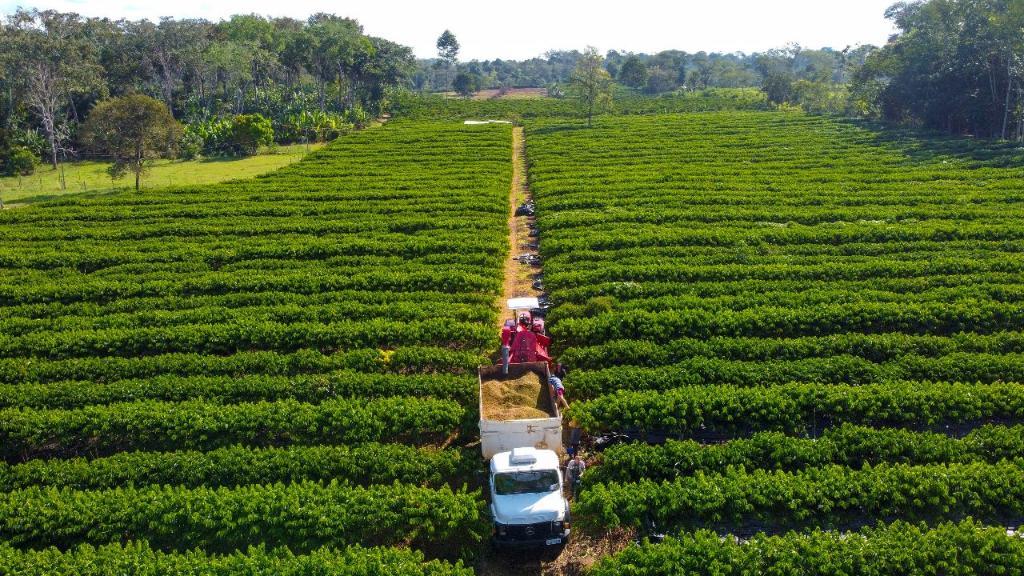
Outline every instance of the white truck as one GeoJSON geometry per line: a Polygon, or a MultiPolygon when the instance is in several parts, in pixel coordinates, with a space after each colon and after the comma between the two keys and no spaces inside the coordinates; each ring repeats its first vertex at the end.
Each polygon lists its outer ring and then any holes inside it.
{"type": "Polygon", "coordinates": [[[563,546],[567,543],[570,533],[570,518],[569,505],[562,492],[563,480],[559,457],[562,450],[562,431],[561,416],[548,384],[548,365],[543,362],[509,364],[509,375],[502,375],[502,365],[480,366],[480,430],[482,455],[489,461],[489,487],[494,528],[493,543],[503,547],[563,546]],[[545,418],[503,420],[486,418],[484,382],[490,380],[518,379],[528,371],[534,372],[541,380],[549,416],[545,418]]]}
{"type": "Polygon", "coordinates": [[[527,447],[522,447],[493,455],[490,464],[490,485],[491,509],[494,525],[493,541],[497,546],[516,547],[563,546],[568,542],[570,534],[570,518],[569,505],[562,493],[563,480],[558,456],[554,451],[527,447]]]}

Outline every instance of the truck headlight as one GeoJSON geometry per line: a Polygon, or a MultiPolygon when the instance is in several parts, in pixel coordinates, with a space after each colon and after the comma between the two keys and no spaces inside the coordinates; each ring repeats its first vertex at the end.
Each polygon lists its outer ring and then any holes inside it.
{"type": "Polygon", "coordinates": [[[507,535],[507,528],[505,525],[496,523],[496,531],[499,536],[503,536],[507,535]]]}

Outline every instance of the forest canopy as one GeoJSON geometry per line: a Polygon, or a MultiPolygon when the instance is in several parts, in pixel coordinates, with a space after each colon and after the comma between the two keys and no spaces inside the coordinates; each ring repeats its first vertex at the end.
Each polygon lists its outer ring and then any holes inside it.
{"type": "Polygon", "coordinates": [[[926,2],[899,2],[889,8],[885,14],[900,30],[885,46],[871,54],[853,80],[853,89],[859,99],[870,106],[869,113],[891,121],[914,124],[949,132],[1001,138],[1024,138],[1024,3],[1019,0],[930,0],[926,2]]]}
{"type": "Polygon", "coordinates": [[[241,15],[219,22],[196,19],[162,19],[158,22],[87,18],[71,13],[18,9],[0,27],[0,123],[15,143],[53,161],[77,154],[77,131],[93,106],[105,98],[141,93],[163,101],[174,118],[189,126],[193,135],[216,131],[222,119],[257,113],[271,120],[278,142],[328,138],[346,125],[364,123],[385,108],[390,93],[405,82],[415,63],[411,49],[382,38],[366,35],[357,20],[321,13],[304,20],[241,15]]]}

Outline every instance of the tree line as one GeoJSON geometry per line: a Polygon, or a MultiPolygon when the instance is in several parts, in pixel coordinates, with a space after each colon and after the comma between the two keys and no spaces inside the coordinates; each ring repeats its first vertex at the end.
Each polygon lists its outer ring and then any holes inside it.
{"type": "Polygon", "coordinates": [[[0,150],[29,151],[56,166],[63,159],[79,157],[84,151],[79,136],[85,118],[96,103],[108,98],[142,93],[164,103],[175,120],[185,124],[192,141],[216,133],[224,120],[239,115],[258,114],[269,120],[279,142],[329,138],[343,127],[364,122],[384,109],[392,91],[405,84],[415,64],[411,49],[382,38],[366,35],[358,21],[320,12],[305,20],[239,15],[223,21],[163,18],[159,22],[88,18],[72,13],[18,9],[0,25],[0,150]]]}
{"type": "Polygon", "coordinates": [[[868,114],[891,121],[914,124],[951,133],[1020,140],[1024,138],[1024,3],[1020,0],[931,0],[895,3],[885,13],[900,31],[884,47],[871,53],[865,64],[853,78],[851,90],[868,114]]]}
{"type": "MultiPolygon", "coordinates": [[[[618,84],[649,95],[714,88],[759,87],[773,104],[799,106],[810,112],[865,117],[956,134],[1007,139],[1024,140],[1024,3],[1020,0],[919,0],[894,3],[884,14],[898,29],[884,46],[861,45],[842,48],[809,49],[795,44],[759,53],[715,53],[668,50],[653,54],[608,51],[602,58],[602,67],[618,84]]],[[[459,63],[452,58],[418,59],[409,86],[422,92],[454,89],[463,94],[482,88],[523,87],[548,87],[550,95],[563,95],[581,61],[594,56],[577,51],[550,51],[542,57],[520,61],[494,60],[459,63]]]]}
{"type": "MultiPolygon", "coordinates": [[[[715,88],[761,87],[764,76],[766,59],[775,59],[784,55],[791,57],[787,63],[795,79],[825,80],[839,82],[849,78],[847,72],[854,64],[862,63],[866,54],[875,47],[862,46],[842,51],[825,48],[818,50],[807,49],[794,44],[784,49],[752,54],[703,52],[690,53],[678,50],[667,50],[653,54],[624,52],[609,50],[603,56],[603,67],[615,81],[638,92],[652,95],[681,90],[692,91],[715,88]]],[[[459,63],[443,58],[417,60],[416,68],[410,79],[410,87],[417,91],[442,91],[455,88],[452,83],[459,73],[475,75],[481,88],[549,87],[568,83],[580,60],[584,58],[586,51],[572,50],[568,51],[549,51],[542,57],[518,61],[500,59],[459,63]]]]}
{"type": "Polygon", "coordinates": [[[384,111],[399,91],[457,91],[465,96],[483,88],[547,87],[553,97],[579,92],[579,69],[589,69],[588,118],[603,102],[592,91],[613,81],[638,93],[653,94],[714,88],[759,87],[773,104],[800,106],[811,112],[863,116],[953,133],[1024,140],[1024,3],[1020,0],[918,0],[896,3],[885,12],[898,30],[884,46],[808,49],[795,44],[767,52],[729,54],[667,50],[655,54],[584,51],[551,51],[537,59],[458,62],[460,45],[448,29],[437,39],[438,58],[415,60],[410,48],[364,33],[358,21],[320,12],[305,20],[239,15],[223,21],[163,18],[159,22],[86,18],[73,13],[19,9],[0,23],[0,173],[27,173],[40,157],[57,167],[61,160],[96,152],[124,164],[109,147],[87,145],[104,139],[88,137],[84,121],[98,101],[143,94],[164,103],[172,120],[184,125],[175,147],[183,156],[247,153],[255,142],[271,141],[290,142],[330,139],[384,111]],[[594,62],[603,70],[595,85],[594,62]]]}
{"type": "Polygon", "coordinates": [[[898,29],[883,47],[864,46],[853,50],[812,52],[813,57],[796,47],[772,51],[755,57],[761,88],[772,103],[799,105],[811,112],[861,116],[958,135],[1024,140],[1024,3],[1020,0],[921,0],[895,3],[884,14],[898,29]]]}

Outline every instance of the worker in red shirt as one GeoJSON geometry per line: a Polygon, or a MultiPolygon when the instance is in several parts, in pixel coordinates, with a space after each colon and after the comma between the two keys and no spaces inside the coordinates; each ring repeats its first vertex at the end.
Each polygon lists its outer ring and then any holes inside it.
{"type": "Polygon", "coordinates": [[[525,314],[519,317],[519,324],[516,331],[512,336],[510,345],[511,357],[512,362],[518,363],[533,362],[537,360],[537,336],[531,329],[531,325],[529,317],[525,314]]]}

